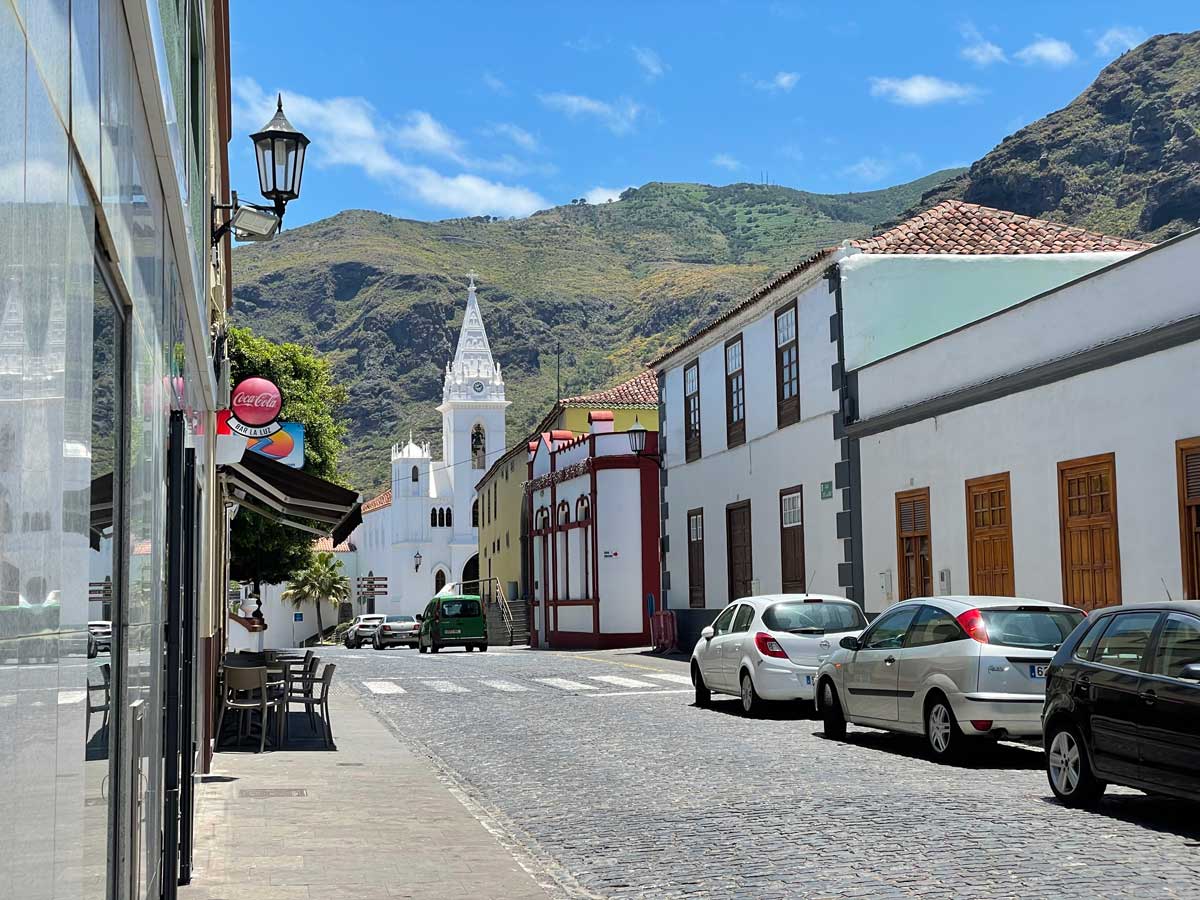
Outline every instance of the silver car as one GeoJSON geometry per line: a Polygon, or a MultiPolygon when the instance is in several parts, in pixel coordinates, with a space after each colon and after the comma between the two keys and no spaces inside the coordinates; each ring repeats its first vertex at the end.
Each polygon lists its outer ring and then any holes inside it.
{"type": "Polygon", "coordinates": [[[399,645],[404,645],[414,650],[418,645],[420,624],[413,615],[388,615],[385,621],[380,624],[374,632],[372,643],[375,650],[382,650],[388,647],[399,645]]]}
{"type": "Polygon", "coordinates": [[[822,665],[817,676],[817,705],[827,737],[843,738],[847,722],[889,730],[924,735],[934,758],[947,759],[960,753],[972,738],[1033,739],[1042,735],[1041,713],[1046,689],[1046,671],[1058,647],[1084,617],[1081,611],[1061,604],[1007,597],[956,596],[911,599],[894,605],[883,612],[860,637],[846,637],[822,665]]]}
{"type": "Polygon", "coordinates": [[[344,644],[347,648],[356,649],[360,647],[365,643],[371,641],[377,628],[387,617],[382,614],[360,614],[354,619],[344,635],[344,644]]]}

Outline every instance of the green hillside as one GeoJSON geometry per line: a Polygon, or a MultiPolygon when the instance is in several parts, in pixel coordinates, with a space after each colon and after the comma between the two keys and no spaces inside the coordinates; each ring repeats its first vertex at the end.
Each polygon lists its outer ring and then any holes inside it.
{"type": "Polygon", "coordinates": [[[625,192],[617,202],[560,206],[515,221],[480,217],[421,223],[356,209],[286,232],[272,241],[236,250],[235,320],[270,338],[314,346],[332,361],[338,376],[349,389],[350,444],[342,467],[352,483],[367,491],[387,482],[389,467],[387,447],[410,430],[439,443],[441,421],[434,410],[463,311],[467,270],[478,272],[479,295],[494,354],[502,367],[510,401],[509,440],[525,436],[555,399],[556,346],[561,346],[563,394],[582,393],[634,373],[660,350],[814,249],[870,233],[874,224],[893,217],[960,170],[947,170],[904,185],[867,193],[819,195],[773,185],[738,184],[721,187],[692,184],[651,183],[625,192]]]}

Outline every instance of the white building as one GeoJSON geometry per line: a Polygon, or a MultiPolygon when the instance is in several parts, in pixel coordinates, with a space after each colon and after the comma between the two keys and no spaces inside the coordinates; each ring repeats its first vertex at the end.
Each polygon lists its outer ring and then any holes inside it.
{"type": "Polygon", "coordinates": [[[1200,232],[1193,232],[1126,258],[962,328],[859,367],[852,382],[859,419],[846,428],[860,445],[864,566],[867,610],[877,610],[914,592],[993,593],[1067,602],[1088,609],[1117,603],[1200,597],[1200,409],[1194,401],[1200,378],[1200,232]]]}
{"type": "Polygon", "coordinates": [[[665,449],[662,477],[663,591],[668,608],[676,609],[682,643],[727,602],[747,594],[803,591],[842,594],[872,609],[862,571],[863,509],[858,442],[845,426],[856,421],[856,381],[870,364],[997,313],[1039,293],[1126,258],[1146,245],[950,200],[878,236],[820,251],[688,338],[652,364],[660,371],[660,432],[665,449]]]}
{"type": "Polygon", "coordinates": [[[478,510],[474,486],[489,466],[505,452],[505,418],[508,405],[500,368],[492,357],[472,278],[455,356],[446,369],[442,402],[437,408],[443,417],[442,459],[434,460],[429,443],[408,442],[392,446],[392,488],[362,506],[363,524],[354,532],[358,576],[386,577],[386,596],[376,599],[376,612],[417,614],[446,583],[462,582],[466,591],[476,590],[478,577],[478,510]]]}

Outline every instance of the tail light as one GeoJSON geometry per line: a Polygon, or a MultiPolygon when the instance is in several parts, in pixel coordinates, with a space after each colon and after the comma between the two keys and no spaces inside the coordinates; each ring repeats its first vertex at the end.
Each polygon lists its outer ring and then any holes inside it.
{"type": "Polygon", "coordinates": [[[956,621],[972,639],[984,644],[989,643],[987,628],[979,609],[970,609],[957,616],[956,621]]]}
{"type": "Polygon", "coordinates": [[[758,632],[755,636],[755,644],[760,653],[766,656],[775,658],[788,659],[788,656],[779,643],[773,636],[765,632],[758,632]]]}
{"type": "Polygon", "coordinates": [[[991,730],[993,725],[993,720],[971,720],[971,724],[974,729],[980,732],[987,732],[991,730]]]}

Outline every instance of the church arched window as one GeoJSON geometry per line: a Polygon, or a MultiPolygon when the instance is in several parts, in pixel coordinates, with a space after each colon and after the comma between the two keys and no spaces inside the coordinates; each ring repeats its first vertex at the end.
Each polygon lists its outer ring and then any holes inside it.
{"type": "Polygon", "coordinates": [[[435,593],[440,592],[445,587],[446,581],[446,574],[444,570],[440,569],[435,573],[435,593]]]}
{"type": "Polygon", "coordinates": [[[481,424],[476,424],[472,430],[471,439],[472,469],[482,469],[486,468],[486,437],[484,429],[481,424]]]}
{"type": "Polygon", "coordinates": [[[445,527],[446,521],[446,510],[442,508],[438,510],[438,527],[445,527]]]}
{"type": "Polygon", "coordinates": [[[452,509],[447,507],[446,512],[446,522],[445,520],[446,527],[453,527],[452,514],[452,509]]]}
{"type": "Polygon", "coordinates": [[[431,519],[430,523],[431,527],[437,527],[437,509],[431,509],[431,519]]]}
{"type": "Polygon", "coordinates": [[[479,502],[477,497],[472,504],[472,527],[479,528],[479,502]]]}
{"type": "Polygon", "coordinates": [[[419,482],[419,471],[418,467],[414,465],[411,470],[411,480],[414,484],[419,482]]]}

